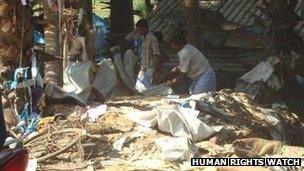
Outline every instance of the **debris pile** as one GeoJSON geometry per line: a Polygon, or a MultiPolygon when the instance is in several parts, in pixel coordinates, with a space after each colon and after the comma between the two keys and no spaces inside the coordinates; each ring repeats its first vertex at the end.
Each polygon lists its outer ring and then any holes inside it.
{"type": "Polygon", "coordinates": [[[279,155],[284,156],[289,155],[288,150],[279,150],[288,148],[296,150],[295,156],[302,156],[302,147],[287,146],[289,134],[301,125],[299,118],[294,114],[282,108],[275,106],[271,109],[257,105],[249,95],[242,93],[236,93],[231,90],[224,90],[217,92],[201,94],[184,98],[170,98],[170,96],[146,97],[122,97],[109,100],[106,105],[95,104],[89,108],[85,107],[77,107],[59,119],[53,121],[48,126],[35,136],[25,140],[25,144],[30,149],[31,159],[37,160],[40,170],[65,168],[82,169],[119,169],[123,168],[137,170],[145,169],[170,170],[190,169],[187,165],[189,158],[194,156],[205,157],[258,157],[279,155]],[[261,147],[255,144],[269,144],[261,147]]]}

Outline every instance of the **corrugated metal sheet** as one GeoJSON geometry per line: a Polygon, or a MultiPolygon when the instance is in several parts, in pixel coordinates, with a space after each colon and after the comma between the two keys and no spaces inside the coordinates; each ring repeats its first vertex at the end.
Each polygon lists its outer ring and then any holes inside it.
{"type": "MultiPolygon", "coordinates": [[[[173,36],[175,32],[177,26],[179,22],[181,22],[184,18],[183,13],[184,15],[184,12],[182,4],[183,0],[164,0],[160,2],[160,3],[154,11],[149,15],[148,20],[149,18],[150,29],[153,31],[161,31],[164,36],[164,40],[166,41],[170,40],[173,36]]],[[[136,38],[138,35],[134,29],[126,38],[128,40],[136,38]]]]}
{"type": "Polygon", "coordinates": [[[262,1],[263,0],[226,0],[226,2],[218,9],[217,10],[228,20],[239,24],[246,25],[253,25],[256,21],[259,18],[264,19],[265,17],[260,8],[262,1]]]}
{"type": "MultiPolygon", "coordinates": [[[[265,19],[265,14],[263,14],[260,8],[261,8],[262,0],[225,0],[223,4],[218,8],[216,10],[222,14],[227,20],[240,24],[247,25],[253,25],[256,21],[258,18],[265,19]]],[[[294,11],[296,14],[303,18],[304,17],[303,15],[304,5],[302,2],[302,0],[298,0],[298,3],[294,11]]]]}
{"type": "MultiPolygon", "coordinates": [[[[229,21],[231,21],[238,24],[245,25],[254,25],[258,18],[264,20],[265,18],[265,13],[264,15],[260,8],[262,3],[262,0],[225,0],[225,1],[219,8],[215,9],[220,13],[229,21]]],[[[304,19],[304,1],[302,0],[298,0],[298,4],[294,10],[295,13],[303,19],[304,19]]],[[[304,40],[304,23],[300,22],[294,29],[304,40]]]]}
{"type": "MultiPolygon", "coordinates": [[[[217,12],[224,16],[228,20],[234,23],[242,25],[254,25],[258,18],[265,19],[265,16],[262,12],[260,8],[262,0],[222,0],[221,3],[217,3],[216,5],[211,5],[211,9],[209,4],[210,0],[200,4],[202,8],[207,8],[217,12]]],[[[150,15],[148,19],[151,26],[151,30],[156,31],[161,31],[164,35],[164,39],[167,41],[171,39],[174,34],[176,30],[176,23],[183,21],[184,17],[182,13],[184,11],[182,4],[183,0],[163,0],[158,6],[150,15]]],[[[256,62],[259,61],[258,57],[255,52],[243,52],[231,51],[231,49],[227,52],[217,48],[216,52],[206,52],[204,53],[210,55],[209,58],[211,64],[215,70],[234,71],[244,73],[250,68],[256,65],[256,62]]],[[[295,10],[295,13],[304,18],[303,13],[304,7],[302,2],[304,0],[300,0],[295,10]]],[[[206,39],[210,40],[212,37],[212,42],[216,44],[221,44],[221,39],[213,35],[208,36],[208,34],[218,34],[219,33],[208,32],[206,39]]],[[[304,21],[299,23],[299,24],[295,29],[304,39],[304,21]]],[[[126,37],[129,40],[137,37],[138,35],[135,30],[126,37]]],[[[173,60],[173,57],[171,63],[177,64],[177,59],[173,60]]],[[[207,30],[206,28],[203,30],[207,30]]]]}
{"type": "MultiPolygon", "coordinates": [[[[176,24],[184,19],[182,12],[183,10],[184,12],[182,4],[183,0],[164,0],[160,2],[160,3],[154,11],[149,15],[148,19],[151,26],[151,30],[158,31],[162,32],[166,41],[170,40],[174,34],[177,26],[176,24]],[[175,22],[171,22],[174,17],[175,22]]],[[[215,11],[217,11],[223,15],[227,20],[238,24],[245,25],[254,25],[258,18],[265,19],[265,14],[263,14],[260,8],[263,0],[223,0],[222,3],[215,8],[211,8],[215,11]]],[[[304,19],[303,11],[304,9],[304,3],[302,3],[302,0],[299,1],[295,10],[295,13],[300,16],[304,19]]],[[[296,28],[295,26],[295,31],[299,33],[304,39],[304,23],[300,23],[296,28]]],[[[126,38],[129,39],[136,38],[137,34],[135,30],[129,34],[126,38]]]]}

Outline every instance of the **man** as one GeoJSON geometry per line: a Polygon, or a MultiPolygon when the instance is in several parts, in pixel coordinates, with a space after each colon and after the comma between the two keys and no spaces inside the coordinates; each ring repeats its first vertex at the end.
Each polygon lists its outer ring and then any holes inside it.
{"type": "Polygon", "coordinates": [[[156,62],[155,61],[159,59],[160,54],[159,43],[157,39],[153,34],[153,33],[149,32],[149,25],[147,20],[146,19],[142,19],[137,22],[136,27],[143,40],[142,43],[140,51],[141,61],[141,69],[138,75],[138,78],[135,87],[139,92],[141,92],[154,86],[152,83],[153,74],[156,62]]]}
{"type": "Polygon", "coordinates": [[[172,85],[176,83],[178,79],[187,77],[191,79],[192,83],[189,89],[189,94],[199,94],[204,92],[215,91],[216,89],[216,77],[214,72],[205,56],[195,47],[192,45],[187,43],[185,36],[180,35],[176,35],[173,39],[171,43],[172,49],[176,50],[178,53],[177,55],[179,59],[179,66],[172,70],[173,75],[175,75],[175,79],[171,80],[172,81],[167,81],[167,85],[172,85]]]}

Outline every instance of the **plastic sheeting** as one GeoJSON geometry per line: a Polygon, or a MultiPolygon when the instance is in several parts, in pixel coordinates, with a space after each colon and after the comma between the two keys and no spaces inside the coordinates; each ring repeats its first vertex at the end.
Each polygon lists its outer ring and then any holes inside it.
{"type": "Polygon", "coordinates": [[[108,22],[104,19],[100,17],[96,16],[98,15],[93,14],[93,18],[94,32],[94,42],[95,52],[96,56],[99,56],[101,51],[105,49],[108,45],[109,26],[108,22]]]}
{"type": "Polygon", "coordinates": [[[135,78],[136,76],[135,75],[134,68],[136,64],[137,58],[134,52],[130,49],[129,49],[124,53],[123,58],[124,70],[126,74],[128,79],[129,79],[132,84],[133,87],[135,84],[136,78],[135,78]]]}
{"type": "Polygon", "coordinates": [[[163,138],[159,138],[155,140],[155,142],[162,150],[163,159],[165,160],[174,161],[179,161],[190,160],[197,152],[198,148],[192,144],[185,138],[179,138],[165,137],[163,138]]]}
{"type": "Polygon", "coordinates": [[[141,125],[153,127],[157,122],[158,128],[162,131],[166,132],[176,137],[181,137],[189,139],[196,142],[209,137],[216,132],[210,127],[197,118],[199,112],[195,110],[189,109],[184,108],[176,106],[162,106],[160,107],[156,107],[151,111],[130,113],[126,116],[131,120],[141,125]]]}
{"type": "Polygon", "coordinates": [[[92,84],[90,78],[90,71],[92,66],[92,62],[73,62],[69,63],[65,71],[64,76],[64,86],[63,90],[58,91],[57,97],[62,96],[59,94],[64,94],[70,97],[72,97],[82,102],[82,103],[86,103],[91,93],[93,87],[102,94],[102,95],[106,100],[110,96],[114,89],[116,85],[117,78],[115,68],[113,62],[109,59],[104,59],[99,65],[98,71],[92,84]]]}
{"type": "Polygon", "coordinates": [[[63,90],[67,92],[73,92],[79,96],[82,100],[86,102],[90,96],[91,88],[92,87],[89,78],[90,78],[89,74],[92,64],[91,62],[70,62],[67,66],[67,67],[64,73],[64,83],[63,90]]]}
{"type": "MultiPolygon", "coordinates": [[[[93,19],[94,35],[94,45],[96,52],[97,56],[99,54],[100,50],[101,50],[105,49],[108,45],[109,28],[109,26],[108,22],[104,19],[94,14],[93,15],[93,19]]],[[[40,44],[44,44],[45,42],[45,38],[43,34],[37,31],[35,31],[34,36],[34,42],[40,44]]]]}
{"type": "MultiPolygon", "coordinates": [[[[133,69],[128,67],[132,67],[132,65],[131,63],[135,61],[132,60],[134,59],[128,59],[130,60],[130,66],[128,66],[124,65],[124,64],[121,57],[121,53],[115,53],[114,57],[114,63],[119,74],[124,84],[131,90],[135,92],[137,92],[137,90],[135,88],[134,71],[131,70],[133,69]],[[131,72],[133,72],[133,76],[131,72]]],[[[131,54],[128,52],[129,53],[125,55],[131,55],[124,58],[126,58],[131,57],[129,58],[133,58],[136,56],[133,54],[131,54]]],[[[133,65],[133,68],[134,66],[135,62],[133,65]]]]}
{"type": "Polygon", "coordinates": [[[253,69],[249,72],[245,74],[245,75],[241,77],[241,80],[245,81],[245,82],[253,84],[254,83],[260,81],[266,82],[270,77],[272,74],[274,70],[273,65],[268,62],[262,62],[259,64],[253,69]]]}
{"type": "Polygon", "coordinates": [[[114,89],[116,85],[117,79],[117,75],[114,64],[113,63],[110,59],[104,59],[99,63],[99,67],[98,72],[95,79],[93,83],[93,87],[101,93],[105,99],[109,98],[114,89]]]}

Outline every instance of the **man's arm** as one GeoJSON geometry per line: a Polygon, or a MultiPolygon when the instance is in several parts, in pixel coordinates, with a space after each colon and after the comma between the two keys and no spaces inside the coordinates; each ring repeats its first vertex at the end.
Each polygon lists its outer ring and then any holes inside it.
{"type": "Polygon", "coordinates": [[[174,78],[173,76],[173,78],[168,80],[166,83],[167,86],[171,86],[176,84],[179,80],[181,80],[185,78],[187,78],[187,74],[185,73],[179,72],[177,76],[176,74],[174,78]]]}
{"type": "Polygon", "coordinates": [[[191,58],[189,58],[191,54],[186,50],[181,50],[178,54],[179,62],[180,62],[179,66],[175,67],[172,71],[173,79],[171,79],[172,81],[167,82],[167,85],[172,85],[176,83],[179,80],[187,77],[187,73],[189,69],[190,59],[191,58]]]}

